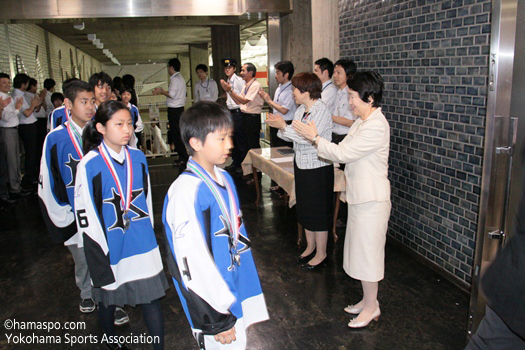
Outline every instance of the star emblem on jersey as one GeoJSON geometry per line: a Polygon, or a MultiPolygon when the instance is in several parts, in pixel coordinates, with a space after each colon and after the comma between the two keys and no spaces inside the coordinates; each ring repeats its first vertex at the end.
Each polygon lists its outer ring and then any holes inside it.
{"type": "Polygon", "coordinates": [[[71,154],[68,154],[69,160],[69,161],[65,163],[66,166],[70,168],[71,172],[72,178],[70,183],[65,186],[67,187],[72,187],[75,185],[75,181],[77,170],[77,166],[80,161],[80,160],[75,159],[71,154]]]}
{"type": "MultiPolygon", "coordinates": [[[[123,211],[121,207],[121,200],[119,194],[115,190],[115,188],[112,188],[112,198],[104,199],[103,202],[113,205],[115,213],[116,219],[112,226],[107,229],[110,230],[120,228],[125,234],[126,230],[125,225],[123,217],[123,211]]],[[[148,213],[137,207],[133,202],[145,191],[142,189],[132,190],[132,195],[130,207],[129,212],[137,215],[133,217],[129,214],[128,215],[132,221],[143,219],[148,217],[148,213]]]]}
{"type": "Polygon", "coordinates": [[[239,237],[235,246],[235,238],[228,228],[228,224],[226,220],[221,214],[219,217],[223,225],[222,229],[214,233],[215,236],[224,236],[228,237],[228,244],[230,253],[231,263],[227,270],[232,270],[235,264],[240,265],[240,254],[241,254],[247,251],[251,248],[251,241],[239,231],[242,224],[242,214],[239,214],[236,221],[238,225],[239,237]]]}

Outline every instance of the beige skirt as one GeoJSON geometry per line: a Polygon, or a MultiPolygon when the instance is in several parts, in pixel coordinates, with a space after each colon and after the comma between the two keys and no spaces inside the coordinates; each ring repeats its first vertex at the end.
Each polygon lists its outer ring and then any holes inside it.
{"type": "Polygon", "coordinates": [[[386,236],[391,208],[391,201],[375,202],[352,205],[348,205],[348,219],[345,239],[343,267],[346,273],[351,277],[362,281],[375,282],[382,280],[384,277],[384,265],[386,236]]]}

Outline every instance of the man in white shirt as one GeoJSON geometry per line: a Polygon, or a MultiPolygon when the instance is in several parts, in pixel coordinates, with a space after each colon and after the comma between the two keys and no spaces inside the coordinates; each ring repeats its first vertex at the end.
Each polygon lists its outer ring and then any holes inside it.
{"type": "Polygon", "coordinates": [[[244,127],[244,131],[246,138],[246,148],[242,150],[242,163],[249,149],[260,148],[261,113],[264,101],[258,93],[261,88],[261,84],[255,79],[256,71],[256,67],[251,63],[247,63],[242,66],[240,73],[241,76],[246,83],[245,87],[239,95],[232,90],[231,84],[227,83],[222,80],[221,84],[223,88],[236,103],[241,105],[241,110],[244,127]]]}
{"type": "MultiPolygon", "coordinates": [[[[275,80],[279,85],[275,92],[273,101],[267,93],[262,90],[259,91],[259,94],[263,99],[273,110],[273,114],[281,116],[288,125],[292,123],[294,116],[297,107],[292,92],[293,88],[291,82],[294,72],[294,65],[289,61],[283,61],[275,64],[275,80]]],[[[287,146],[293,148],[293,143],[285,141],[278,137],[277,134],[278,129],[271,127],[270,130],[270,143],[272,147],[287,146]]]]}
{"type": "Polygon", "coordinates": [[[37,146],[37,131],[35,111],[40,109],[41,105],[41,100],[39,96],[35,94],[29,101],[24,94],[29,85],[30,77],[25,74],[17,74],[13,81],[14,90],[12,93],[12,99],[24,98],[24,102],[18,115],[19,119],[19,124],[18,128],[19,136],[23,144],[25,153],[24,170],[24,175],[21,182],[21,187],[27,191],[32,191],[36,189],[38,179],[37,146]]]}
{"type": "Polygon", "coordinates": [[[20,186],[20,155],[19,151],[18,120],[18,115],[23,103],[23,98],[13,99],[8,94],[11,88],[11,81],[10,76],[4,73],[0,73],[0,166],[0,200],[5,203],[12,203],[14,199],[18,199],[21,195],[30,193],[22,192],[20,186]],[[10,188],[8,193],[7,185],[8,181],[10,188]]]}
{"type": "Polygon", "coordinates": [[[53,79],[49,78],[44,80],[43,86],[46,91],[45,102],[45,111],[46,117],[50,117],[49,116],[55,108],[51,100],[51,96],[55,91],[56,82],[53,79]]]}
{"type": "Polygon", "coordinates": [[[173,163],[176,166],[185,165],[189,157],[181,136],[179,121],[186,102],[186,84],[184,79],[180,73],[181,64],[178,58],[172,58],[167,65],[168,73],[170,76],[170,83],[167,91],[159,87],[159,88],[154,89],[153,94],[158,95],[160,94],[166,96],[166,104],[168,108],[168,119],[170,126],[170,130],[175,144],[176,150],[179,156],[179,160],[173,163]]]}
{"type": "Polygon", "coordinates": [[[344,59],[339,59],[334,65],[333,83],[338,87],[336,106],[332,116],[333,125],[332,134],[332,142],[337,144],[345,138],[351,125],[352,125],[356,118],[352,113],[349,106],[349,91],[347,85],[347,80],[352,78],[356,71],[356,65],[352,60],[344,59]]]}
{"type": "Polygon", "coordinates": [[[208,67],[204,64],[200,64],[196,66],[195,71],[199,78],[199,82],[196,82],[194,92],[194,102],[207,101],[216,102],[218,97],[218,90],[217,83],[212,79],[208,78],[207,74],[208,72],[208,67]]]}
{"type": "MultiPolygon", "coordinates": [[[[235,102],[229,94],[226,94],[226,104],[232,116],[234,123],[234,136],[233,134],[234,147],[232,151],[232,164],[227,168],[228,170],[239,169],[242,161],[242,150],[246,149],[246,139],[245,139],[243,122],[240,105],[235,102]]],[[[244,88],[246,83],[241,77],[235,74],[237,62],[234,58],[226,58],[221,60],[224,68],[224,72],[227,77],[227,82],[236,94],[240,94],[244,88]]],[[[221,84],[225,81],[222,79],[221,84]]]]}
{"type": "Polygon", "coordinates": [[[315,61],[314,66],[314,72],[320,79],[322,83],[322,95],[321,99],[325,104],[330,112],[333,114],[335,108],[337,96],[337,87],[333,83],[331,79],[334,71],[334,66],[332,62],[327,58],[322,58],[315,61]]]}

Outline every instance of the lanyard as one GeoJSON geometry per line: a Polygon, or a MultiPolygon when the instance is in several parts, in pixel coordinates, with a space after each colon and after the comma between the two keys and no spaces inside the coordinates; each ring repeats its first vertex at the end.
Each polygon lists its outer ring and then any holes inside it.
{"type": "Polygon", "coordinates": [[[201,87],[206,89],[207,92],[208,90],[208,89],[210,81],[211,80],[207,79],[207,84],[205,87],[202,83],[202,80],[200,83],[201,87]]]}
{"type": "Polygon", "coordinates": [[[67,122],[66,123],[66,127],[70,138],[77,152],[77,153],[81,160],[83,156],[82,147],[82,138],[75,127],[70,126],[70,121],[69,121],[67,122]]]}
{"type": "Polygon", "coordinates": [[[322,93],[330,84],[331,86],[332,82],[331,80],[327,85],[326,83],[326,86],[322,88],[322,93]]]}
{"type": "Polygon", "coordinates": [[[280,101],[280,97],[283,92],[289,87],[291,86],[291,82],[290,81],[289,85],[288,85],[281,90],[280,91],[277,97],[276,102],[280,101]]]}
{"type": "MultiPolygon", "coordinates": [[[[206,172],[201,170],[191,158],[187,163],[187,167],[206,184],[214,196],[229,227],[228,228],[233,234],[233,247],[235,248],[237,245],[239,234],[240,222],[237,221],[237,217],[239,212],[233,191],[230,185],[224,176],[219,172],[219,176],[221,176],[227,190],[230,207],[230,211],[228,211],[225,200],[220,192],[216,183],[206,172]]],[[[235,261],[239,264],[239,259],[235,261]]]]}
{"type": "Polygon", "coordinates": [[[248,83],[244,90],[244,94],[246,97],[246,94],[249,88],[253,83],[255,80],[255,78],[254,77],[250,83],[249,85],[248,83]]]}
{"type": "Polygon", "coordinates": [[[125,162],[127,166],[127,182],[126,184],[127,190],[124,198],[121,182],[114,167],[113,162],[104,142],[99,146],[99,147],[99,151],[111,174],[117,187],[117,191],[120,197],[121,201],[121,207],[126,215],[129,210],[131,204],[133,176],[132,171],[132,163],[129,151],[126,145],[125,148],[125,162]]]}

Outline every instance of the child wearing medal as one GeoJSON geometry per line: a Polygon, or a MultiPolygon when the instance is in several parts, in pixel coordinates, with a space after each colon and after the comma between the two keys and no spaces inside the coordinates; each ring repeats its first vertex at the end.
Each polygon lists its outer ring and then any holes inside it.
{"type": "Polygon", "coordinates": [[[251,250],[251,244],[243,223],[237,193],[232,179],[227,172],[217,167],[227,161],[232,145],[233,122],[229,111],[216,103],[202,101],[194,105],[183,114],[181,121],[182,138],[191,157],[185,170],[170,187],[164,202],[163,221],[170,255],[167,260],[180,300],[200,349],[246,349],[246,327],[269,318],[264,298],[251,250]]]}
{"type": "Polygon", "coordinates": [[[65,104],[64,108],[70,116],[66,122],[59,125],[47,135],[44,144],[41,162],[40,175],[38,190],[39,202],[46,226],[53,240],[68,247],[74,259],[76,284],[80,291],[81,302],[78,307],[82,313],[89,313],[94,311],[96,306],[93,300],[89,273],[83,250],[78,244],[79,236],[75,222],[74,205],[74,188],[77,165],[83,157],[82,144],[82,134],[85,126],[91,119],[95,112],[93,90],[88,83],[78,80],[69,83],[65,91],[65,104]]]}
{"type": "Polygon", "coordinates": [[[81,234],[81,243],[84,249],[93,287],[93,296],[99,307],[99,322],[104,332],[102,340],[111,349],[127,348],[115,341],[114,314],[116,306],[128,305],[132,306],[141,305],[145,323],[153,340],[153,349],[163,349],[164,327],[162,310],[159,299],[164,296],[168,286],[164,273],[158,245],[154,233],[151,194],[148,167],[144,154],[140,151],[127,146],[131,135],[134,131],[130,112],[126,105],[118,101],[106,101],[100,105],[92,122],[87,125],[83,135],[84,157],[78,165],[75,189],[75,206],[78,228],[81,234]]]}

